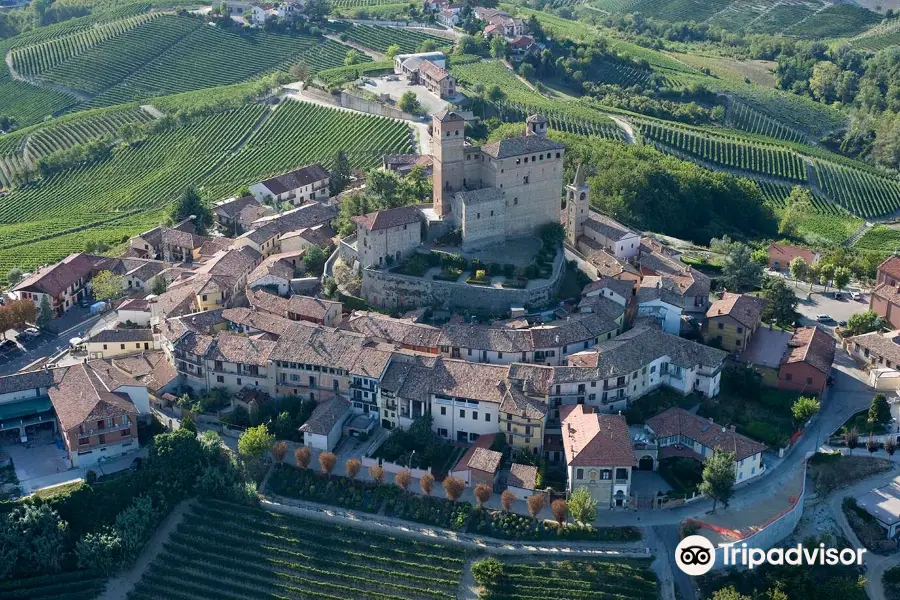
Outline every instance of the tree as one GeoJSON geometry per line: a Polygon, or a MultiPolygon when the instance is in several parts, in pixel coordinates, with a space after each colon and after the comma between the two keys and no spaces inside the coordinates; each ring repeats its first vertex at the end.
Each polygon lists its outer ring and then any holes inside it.
{"type": "Polygon", "coordinates": [[[369,473],[375,483],[379,485],[383,482],[385,474],[384,468],[379,465],[374,465],[369,468],[369,473]]]}
{"type": "Polygon", "coordinates": [[[524,78],[529,81],[534,79],[536,72],[534,66],[527,62],[522,62],[518,70],[519,74],[524,78]]]}
{"type": "Polygon", "coordinates": [[[554,519],[556,520],[560,527],[563,527],[567,519],[568,513],[568,506],[566,501],[562,499],[557,499],[551,503],[551,511],[554,519]]]}
{"type": "Polygon", "coordinates": [[[434,477],[429,473],[424,473],[419,481],[420,488],[425,496],[431,496],[433,489],[434,481],[434,477]]]}
{"type": "Polygon", "coordinates": [[[53,311],[52,311],[48,296],[45,294],[41,296],[39,311],[38,309],[37,323],[38,327],[44,329],[49,326],[53,318],[53,311]]]}
{"type": "Polygon", "coordinates": [[[515,493],[507,489],[502,492],[500,502],[503,510],[507,512],[511,512],[513,506],[517,498],[516,497],[515,493]]]}
{"type": "Polygon", "coordinates": [[[266,423],[255,427],[251,427],[245,430],[238,439],[238,453],[246,457],[255,458],[263,458],[266,454],[273,446],[274,438],[269,432],[266,423]]]}
{"type": "Polygon", "coordinates": [[[281,439],[280,441],[276,442],[272,448],[272,454],[274,459],[277,464],[281,464],[286,456],[287,450],[287,443],[281,439]]]}
{"type": "Polygon", "coordinates": [[[872,310],[868,310],[850,316],[844,329],[844,333],[845,337],[849,337],[863,334],[878,331],[885,327],[885,320],[872,310]]]}
{"type": "Polygon", "coordinates": [[[733,243],[725,256],[721,279],[728,291],[741,292],[756,289],[761,284],[764,268],[761,264],[753,260],[750,247],[740,243],[733,243]]]}
{"type": "Polygon", "coordinates": [[[97,569],[105,573],[110,573],[114,571],[120,566],[122,558],[122,541],[114,530],[107,528],[95,533],[88,533],[76,542],[75,552],[79,568],[86,569],[97,569]]]}
{"type": "Polygon", "coordinates": [[[488,89],[487,93],[487,97],[489,101],[494,102],[499,102],[504,99],[506,95],[501,88],[497,85],[493,85],[488,89]]]}
{"type": "Polygon", "coordinates": [[[329,0],[307,0],[304,5],[303,11],[310,22],[319,22],[324,20],[329,13],[331,8],[329,0]]]}
{"type": "Polygon", "coordinates": [[[526,499],[529,513],[533,519],[536,519],[538,515],[543,509],[545,498],[543,494],[534,494],[526,499]]]}
{"type": "Polygon", "coordinates": [[[301,82],[306,83],[309,78],[311,70],[308,64],[302,61],[293,65],[290,69],[290,73],[292,77],[301,82]]]}
{"type": "Polygon", "coordinates": [[[125,122],[118,130],[117,135],[122,141],[129,145],[133,144],[137,140],[141,130],[137,124],[133,122],[125,122]]]}
{"type": "Polygon", "coordinates": [[[415,92],[411,91],[407,91],[402,95],[398,105],[401,110],[410,114],[415,115],[421,112],[421,105],[415,92]]]}
{"type": "Polygon", "coordinates": [[[151,286],[151,293],[157,296],[163,294],[167,290],[168,284],[164,276],[157,276],[153,278],[151,286]]]}
{"type": "Polygon", "coordinates": [[[182,194],[172,208],[170,214],[171,220],[175,223],[179,223],[192,216],[195,217],[193,222],[198,234],[205,235],[206,229],[213,224],[213,218],[212,213],[209,208],[201,199],[195,187],[189,187],[182,194]]]}
{"type": "Polygon", "coordinates": [[[818,274],[821,282],[823,283],[824,287],[823,293],[826,292],[829,284],[835,277],[836,269],[835,265],[828,263],[821,263],[818,268],[818,274]]]}
{"type": "Polygon", "coordinates": [[[747,596],[740,593],[732,586],[727,586],[729,587],[722,588],[713,592],[712,600],[752,600],[750,596],[747,596]]]}
{"type": "Polygon", "coordinates": [[[361,53],[353,48],[346,53],[344,61],[344,66],[350,66],[355,65],[360,63],[362,59],[361,53]]]}
{"type": "Polygon", "coordinates": [[[61,568],[65,543],[68,533],[68,524],[47,504],[28,503],[14,509],[0,519],[0,554],[4,558],[0,563],[0,579],[12,575],[28,576],[49,574],[57,571],[61,568]]]}
{"type": "Polygon", "coordinates": [[[443,480],[443,485],[447,498],[455,502],[460,498],[465,488],[465,482],[458,478],[451,476],[449,476],[443,480]]]}
{"type": "Polygon", "coordinates": [[[113,299],[121,295],[124,291],[125,283],[124,277],[107,270],[99,272],[92,280],[92,288],[94,297],[98,300],[108,300],[113,299]]]}
{"type": "Polygon", "coordinates": [[[326,476],[330,476],[336,464],[337,460],[336,455],[328,451],[326,451],[319,454],[318,459],[319,464],[322,471],[326,476]]]}
{"type": "Polygon", "coordinates": [[[851,275],[850,269],[844,266],[840,266],[835,268],[833,279],[835,287],[840,291],[842,289],[849,283],[851,275]]]}
{"type": "Polygon", "coordinates": [[[851,455],[853,450],[858,446],[858,432],[854,427],[845,432],[844,437],[844,442],[846,446],[849,450],[851,455]]]}
{"type": "Polygon", "coordinates": [[[593,497],[590,491],[584,487],[579,487],[569,496],[568,506],[574,520],[579,522],[586,523],[592,522],[596,519],[598,503],[593,497]]]}
{"type": "Polygon", "coordinates": [[[792,404],[792,412],[795,422],[801,425],[805,424],[813,416],[820,411],[820,401],[813,397],[801,396],[792,404]]]}
{"type": "Polygon", "coordinates": [[[792,278],[798,281],[806,281],[809,273],[809,264],[801,257],[795,257],[790,263],[789,270],[792,278]]]}
{"type": "Polygon", "coordinates": [[[396,473],[394,477],[394,483],[401,489],[405,492],[407,492],[411,482],[411,477],[409,469],[403,469],[396,473]]]}
{"type": "Polygon", "coordinates": [[[809,85],[810,91],[816,99],[829,103],[835,100],[836,96],[838,77],[842,71],[834,64],[827,61],[820,61],[815,64],[812,71],[812,76],[809,80],[809,85]]]}
{"type": "Polygon", "coordinates": [[[503,575],[503,564],[498,559],[491,557],[473,563],[471,571],[478,585],[484,588],[487,588],[497,583],[503,575]]]}
{"type": "Polygon", "coordinates": [[[733,486],[736,478],[734,464],[735,452],[728,452],[716,451],[705,463],[702,475],[702,481],[698,490],[713,500],[713,511],[714,513],[718,502],[722,502],[726,508],[733,493],[733,486]]]}
{"type": "Polygon", "coordinates": [[[345,152],[342,150],[338,150],[335,160],[329,175],[329,186],[331,195],[335,195],[343,191],[349,183],[350,179],[350,165],[345,152]]]}
{"type": "Polygon", "coordinates": [[[793,290],[779,277],[768,277],[764,282],[762,296],[768,302],[761,314],[763,321],[773,322],[782,327],[790,326],[796,318],[796,308],[798,300],[793,290]]]}
{"type": "Polygon", "coordinates": [[[482,483],[477,485],[474,489],[474,496],[480,507],[484,507],[485,503],[489,500],[492,494],[492,486],[482,483]]]}
{"type": "Polygon", "coordinates": [[[786,200],[786,206],[782,213],[778,231],[780,235],[791,236],[796,235],[797,231],[797,227],[801,218],[814,212],[813,196],[808,189],[798,186],[794,186],[786,200]]]}
{"type": "Polygon", "coordinates": [[[308,273],[315,274],[321,274],[323,270],[327,257],[321,247],[316,246],[311,246],[306,251],[304,255],[304,266],[308,273]]]}
{"type": "Polygon", "coordinates": [[[883,425],[891,421],[891,411],[885,394],[876,394],[873,398],[868,413],[868,423],[871,427],[883,425]]]}
{"type": "Polygon", "coordinates": [[[360,471],[362,464],[360,460],[356,458],[350,458],[345,463],[345,468],[347,475],[350,479],[355,479],[360,471]]]}
{"type": "Polygon", "coordinates": [[[197,434],[197,429],[196,424],[192,415],[188,413],[182,419],[179,428],[197,434]]]}
{"type": "Polygon", "coordinates": [[[472,54],[477,54],[479,51],[478,44],[472,36],[468,35],[463,35],[458,39],[455,54],[459,55],[472,54]]]}
{"type": "Polygon", "coordinates": [[[308,468],[311,458],[311,453],[308,447],[303,446],[295,449],[295,457],[296,463],[299,468],[304,469],[308,468]]]}
{"type": "Polygon", "coordinates": [[[874,454],[878,449],[878,445],[875,439],[871,433],[870,434],[866,443],[866,448],[870,454],[874,454]]]}
{"type": "Polygon", "coordinates": [[[125,560],[130,562],[136,559],[149,536],[153,526],[153,502],[149,496],[144,495],[136,498],[130,506],[119,513],[114,521],[114,529],[121,541],[122,553],[125,560]]]}
{"type": "Polygon", "coordinates": [[[400,46],[396,44],[392,44],[387,47],[385,54],[386,58],[391,59],[395,58],[399,54],[403,51],[400,46]]]}
{"type": "Polygon", "coordinates": [[[500,36],[495,36],[491,39],[490,46],[490,52],[492,57],[503,60],[506,56],[508,48],[505,39],[500,36]]]}
{"type": "Polygon", "coordinates": [[[890,436],[885,440],[884,444],[884,448],[887,454],[891,457],[893,456],[897,449],[897,443],[894,437],[890,436]]]}
{"type": "Polygon", "coordinates": [[[18,267],[13,267],[7,274],[7,281],[10,286],[13,286],[17,284],[21,281],[23,277],[23,273],[22,269],[18,267]]]}

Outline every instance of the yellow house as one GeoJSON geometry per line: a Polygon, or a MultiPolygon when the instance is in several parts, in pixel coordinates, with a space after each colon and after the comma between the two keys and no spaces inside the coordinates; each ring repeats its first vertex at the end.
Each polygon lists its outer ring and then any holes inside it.
{"type": "Polygon", "coordinates": [[[734,354],[742,352],[747,346],[751,338],[759,326],[761,313],[765,307],[766,303],[764,299],[750,295],[725,292],[722,299],[714,302],[707,312],[707,319],[703,333],[704,341],[708,344],[716,344],[722,349],[734,354]]]}
{"type": "Polygon", "coordinates": [[[148,352],[157,349],[151,329],[111,329],[100,332],[84,342],[86,351],[91,359],[103,359],[144,352],[148,352]]]}
{"type": "Polygon", "coordinates": [[[529,397],[520,387],[513,383],[507,389],[500,406],[499,413],[499,427],[501,432],[505,434],[509,445],[536,454],[541,453],[547,410],[547,406],[543,401],[529,397]]]}

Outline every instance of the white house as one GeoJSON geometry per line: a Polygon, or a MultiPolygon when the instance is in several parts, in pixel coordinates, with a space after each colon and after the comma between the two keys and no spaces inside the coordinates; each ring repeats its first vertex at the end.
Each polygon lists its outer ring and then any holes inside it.
{"type": "Polygon", "coordinates": [[[261,202],[267,198],[279,201],[288,201],[297,206],[309,201],[322,200],[329,198],[329,172],[319,164],[312,164],[249,186],[250,193],[261,202]]]}
{"type": "Polygon", "coordinates": [[[303,435],[303,442],[305,446],[323,451],[332,451],[340,440],[342,432],[342,426],[352,413],[352,408],[350,402],[340,396],[336,395],[330,399],[322,401],[317,405],[308,421],[300,427],[300,431],[303,435]]]}
{"type": "Polygon", "coordinates": [[[677,283],[673,278],[656,276],[645,276],[637,290],[638,317],[648,317],[654,319],[662,330],[673,335],[679,335],[681,330],[681,322],[683,299],[677,288],[677,283]]]}
{"type": "Polygon", "coordinates": [[[150,328],[151,313],[150,302],[146,299],[137,299],[134,298],[123,301],[116,309],[117,318],[119,324],[125,325],[129,324],[144,328],[150,328]]]}

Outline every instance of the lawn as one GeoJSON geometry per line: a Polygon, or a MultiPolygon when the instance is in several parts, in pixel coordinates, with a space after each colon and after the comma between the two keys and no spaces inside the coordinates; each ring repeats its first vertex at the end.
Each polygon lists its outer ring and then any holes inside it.
{"type": "Polygon", "coordinates": [[[818,453],[808,460],[808,472],[816,487],[817,493],[823,495],[835,489],[845,487],[878,473],[890,470],[893,466],[890,461],[863,455],[866,451],[862,450],[859,455],[842,456],[838,453],[818,453]]]}
{"type": "Polygon", "coordinates": [[[615,561],[591,560],[542,561],[535,564],[517,564],[509,560],[488,559],[473,566],[473,573],[483,592],[478,597],[496,599],[531,599],[543,598],[641,600],[658,597],[659,592],[658,580],[650,567],[650,560],[619,560],[615,561]]]}
{"type": "Polygon", "coordinates": [[[223,502],[206,500],[192,507],[189,513],[165,543],[161,552],[145,571],[141,580],[128,596],[128,600],[167,598],[191,598],[195,600],[229,598],[365,598],[417,600],[455,599],[461,576],[466,552],[449,546],[392,537],[278,514],[223,502]]]}

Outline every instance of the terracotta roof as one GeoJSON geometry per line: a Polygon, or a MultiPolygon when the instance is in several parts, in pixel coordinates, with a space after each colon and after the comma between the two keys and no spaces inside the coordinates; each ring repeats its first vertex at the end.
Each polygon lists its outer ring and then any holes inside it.
{"type": "Polygon", "coordinates": [[[372,338],[402,345],[438,349],[441,329],[436,327],[393,318],[378,313],[362,312],[357,311],[342,326],[372,338]]]}
{"type": "Polygon", "coordinates": [[[709,448],[729,452],[735,452],[736,461],[749,457],[767,450],[765,445],[735,432],[730,428],[719,425],[710,419],[704,418],[677,407],[672,407],[647,420],[647,426],[660,438],[683,435],[709,448]]]}
{"type": "Polygon", "coordinates": [[[269,356],[275,346],[276,342],[252,338],[238,334],[222,333],[216,337],[212,350],[208,355],[211,360],[260,366],[267,366],[269,356]]]}
{"type": "Polygon", "coordinates": [[[489,449],[495,438],[495,434],[486,434],[478,437],[473,444],[469,447],[456,464],[451,471],[452,472],[465,471],[469,469],[469,463],[477,449],[489,449]]]}
{"type": "Polygon", "coordinates": [[[14,287],[12,291],[26,291],[43,293],[52,296],[57,296],[74,284],[82,277],[87,278],[96,264],[104,258],[102,257],[80,253],[69,256],[54,265],[39,270],[21,281],[14,287]]]}
{"type": "Polygon", "coordinates": [[[293,315],[315,319],[323,322],[329,311],[336,308],[339,317],[342,311],[342,303],[312,297],[297,295],[289,297],[287,306],[288,316],[293,315]]]}
{"type": "Polygon", "coordinates": [[[830,373],[835,354],[835,342],[827,333],[815,326],[797,328],[788,344],[789,350],[781,364],[788,364],[800,362],[806,362],[826,375],[830,373]]]}
{"type": "Polygon", "coordinates": [[[421,72],[427,75],[433,80],[440,81],[449,77],[450,75],[445,69],[428,60],[423,60],[418,67],[419,72],[421,72]]]}
{"type": "Polygon", "coordinates": [[[510,41],[510,46],[516,48],[527,49],[534,45],[535,41],[531,36],[521,35],[510,41]]]}
{"type": "Polygon", "coordinates": [[[335,396],[330,399],[320,402],[313,411],[310,417],[299,429],[301,432],[319,435],[326,435],[334,428],[349,409],[351,405],[349,401],[339,396],[335,396]]]}
{"type": "Polygon", "coordinates": [[[502,453],[481,447],[477,447],[470,458],[467,464],[469,468],[493,474],[495,474],[499,468],[502,458],[502,453]]]}
{"type": "Polygon", "coordinates": [[[379,211],[355,217],[352,220],[364,228],[370,231],[381,230],[419,222],[420,216],[419,209],[414,206],[407,206],[379,211]]]}
{"type": "Polygon", "coordinates": [[[543,420],[547,413],[547,405],[541,400],[529,397],[527,393],[522,390],[520,386],[510,385],[507,389],[500,407],[500,412],[509,413],[532,420],[543,420]]]}
{"type": "Polygon", "coordinates": [[[297,322],[290,326],[279,339],[270,355],[271,360],[316,365],[340,369],[351,372],[357,362],[358,355],[365,349],[365,338],[359,334],[297,322]]]}
{"type": "Polygon", "coordinates": [[[283,317],[263,311],[255,310],[251,308],[239,307],[241,308],[230,308],[222,311],[223,318],[234,324],[269,333],[276,335],[281,335],[293,322],[283,317]]]}
{"type": "Polygon", "coordinates": [[[602,277],[600,280],[594,281],[586,285],[582,291],[583,296],[595,291],[607,288],[621,296],[627,298],[631,297],[634,290],[635,281],[628,279],[624,280],[614,279],[610,277],[602,277]]]}
{"type": "Polygon", "coordinates": [[[777,260],[782,266],[786,267],[794,259],[799,257],[804,259],[807,264],[812,264],[816,259],[818,255],[813,251],[809,249],[795,246],[772,243],[769,247],[769,260],[777,260]]]}
{"type": "Polygon", "coordinates": [[[132,402],[126,395],[115,393],[109,390],[87,365],[79,364],[68,368],[58,383],[49,389],[48,394],[63,430],[68,431],[77,427],[85,421],[100,420],[116,416],[137,414],[137,410],[132,402]]]}
{"type": "Polygon", "coordinates": [[[563,444],[567,466],[597,466],[620,467],[637,466],[627,424],[623,416],[599,413],[587,412],[590,408],[583,405],[561,406],[563,444]]]}
{"type": "Polygon", "coordinates": [[[257,207],[261,206],[254,196],[250,195],[237,198],[232,198],[218,203],[213,207],[213,212],[218,215],[233,219],[243,210],[248,207],[257,207]]]}
{"type": "Polygon", "coordinates": [[[510,468],[510,472],[507,481],[507,485],[523,489],[531,490],[535,490],[538,472],[538,468],[535,466],[517,463],[513,463],[510,468]]]}
{"type": "Polygon", "coordinates": [[[29,390],[49,387],[54,381],[54,370],[39,369],[41,370],[30,371],[3,376],[0,376],[0,394],[14,393],[29,390]]]}
{"type": "Polygon", "coordinates": [[[489,202],[499,202],[504,200],[505,194],[503,190],[499,188],[489,187],[476,190],[460,191],[455,194],[465,206],[472,206],[489,202]]]}
{"type": "Polygon", "coordinates": [[[443,110],[434,114],[433,117],[436,120],[442,122],[453,122],[458,121],[465,122],[464,118],[454,111],[443,110]]]}
{"type": "Polygon", "coordinates": [[[896,331],[892,331],[887,333],[872,332],[848,338],[848,343],[857,344],[863,349],[867,349],[876,356],[882,357],[891,363],[892,368],[896,368],[900,367],[900,332],[896,331]]]}
{"type": "Polygon", "coordinates": [[[584,222],[585,227],[598,233],[611,240],[618,241],[630,235],[635,236],[637,235],[628,228],[620,223],[609,217],[600,213],[590,211],[588,218],[584,222]]]}
{"type": "Polygon", "coordinates": [[[887,283],[883,283],[876,286],[872,292],[872,296],[884,300],[893,304],[900,304],[900,286],[892,286],[887,283]]]}
{"type": "Polygon", "coordinates": [[[747,294],[739,294],[724,292],[722,300],[716,300],[707,311],[707,317],[712,318],[723,316],[730,316],[738,322],[748,328],[752,328],[759,322],[761,314],[767,303],[765,299],[747,294]]]}

